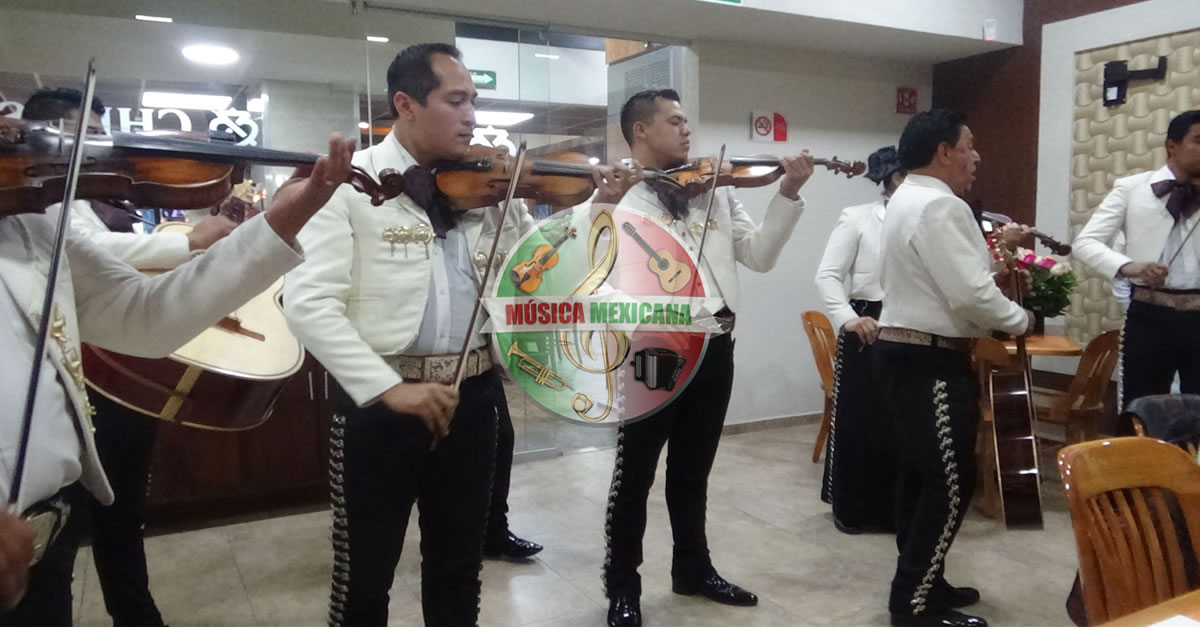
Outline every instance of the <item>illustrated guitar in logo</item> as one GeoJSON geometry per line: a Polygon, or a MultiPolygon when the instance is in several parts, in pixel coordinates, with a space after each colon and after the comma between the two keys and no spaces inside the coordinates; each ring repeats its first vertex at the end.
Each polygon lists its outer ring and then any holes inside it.
{"type": "Polygon", "coordinates": [[[655,250],[639,235],[635,227],[627,221],[623,223],[622,228],[649,256],[648,265],[649,270],[657,276],[661,288],[668,293],[677,293],[687,286],[691,279],[692,272],[689,266],[677,261],[668,250],[664,249],[655,250]]]}

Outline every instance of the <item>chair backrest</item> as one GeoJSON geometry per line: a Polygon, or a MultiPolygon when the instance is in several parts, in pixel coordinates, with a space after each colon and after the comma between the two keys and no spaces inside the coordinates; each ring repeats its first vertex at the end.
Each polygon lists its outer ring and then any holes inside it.
{"type": "Polygon", "coordinates": [[[1095,626],[1185,593],[1197,586],[1194,574],[1200,550],[1200,466],[1181,449],[1160,440],[1142,437],[1128,437],[1092,441],[1068,446],[1059,451],[1058,464],[1068,500],[1076,542],[1084,601],[1090,623],[1095,626]]]}
{"type": "Polygon", "coordinates": [[[1076,372],[1069,385],[1065,395],[1058,399],[1055,404],[1055,411],[1064,414],[1072,409],[1080,411],[1098,411],[1104,408],[1104,399],[1111,384],[1112,375],[1119,357],[1119,330],[1109,330],[1092,339],[1085,348],[1076,372]]]}
{"type": "Polygon", "coordinates": [[[827,396],[832,396],[834,376],[834,364],[836,360],[837,337],[827,316],[819,311],[805,311],[802,316],[804,328],[808,337],[816,366],[822,381],[822,388],[827,396]]]}

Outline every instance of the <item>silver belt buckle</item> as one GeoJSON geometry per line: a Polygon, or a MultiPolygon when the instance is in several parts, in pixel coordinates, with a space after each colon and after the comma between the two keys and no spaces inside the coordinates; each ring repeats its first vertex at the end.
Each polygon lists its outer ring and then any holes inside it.
{"type": "Polygon", "coordinates": [[[48,508],[35,514],[23,518],[34,533],[34,554],[30,566],[37,564],[62,530],[70,514],[70,506],[64,502],[55,502],[50,504],[48,508]]]}

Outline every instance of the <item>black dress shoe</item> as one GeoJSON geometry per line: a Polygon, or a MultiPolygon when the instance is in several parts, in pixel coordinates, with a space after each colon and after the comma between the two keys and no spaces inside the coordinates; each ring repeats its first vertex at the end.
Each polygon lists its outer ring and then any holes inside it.
{"type": "Polygon", "coordinates": [[[759,600],[756,595],[721,578],[717,573],[713,572],[704,580],[697,584],[687,584],[678,580],[673,580],[673,591],[678,594],[685,595],[700,595],[718,603],[737,606],[755,606],[759,600]]]}
{"type": "Polygon", "coordinates": [[[836,515],[833,517],[835,528],[840,532],[851,535],[857,535],[862,533],[862,528],[844,524],[836,515]]]}
{"type": "Polygon", "coordinates": [[[611,627],[640,627],[642,623],[639,598],[634,596],[619,596],[610,600],[610,604],[607,616],[607,624],[611,627]]]}
{"type": "Polygon", "coordinates": [[[953,610],[947,610],[939,612],[931,612],[914,615],[891,614],[891,625],[895,627],[981,627],[988,626],[987,621],[981,617],[970,615],[953,610]]]}
{"type": "Polygon", "coordinates": [[[542,551],[543,547],[533,542],[519,538],[509,531],[505,539],[495,544],[485,544],[483,551],[484,557],[495,558],[503,557],[513,559],[527,559],[542,551]]]}
{"type": "Polygon", "coordinates": [[[942,594],[943,600],[948,608],[960,608],[970,606],[979,602],[981,598],[980,592],[976,589],[971,587],[953,587],[943,580],[940,587],[942,594]]]}

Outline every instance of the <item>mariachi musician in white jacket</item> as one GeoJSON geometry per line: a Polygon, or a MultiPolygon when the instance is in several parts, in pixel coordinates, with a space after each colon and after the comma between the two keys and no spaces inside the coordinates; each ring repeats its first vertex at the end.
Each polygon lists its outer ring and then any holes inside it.
{"type": "Polygon", "coordinates": [[[871,363],[883,296],[879,266],[880,236],[888,201],[904,178],[894,146],[879,149],[869,157],[867,177],[884,188],[882,199],[844,209],[827,243],[815,280],[837,337],[834,397],[821,495],[822,500],[831,504],[836,529],[854,535],[864,530],[894,531],[894,463],[892,433],[886,405],[871,363]]]}
{"type": "Polygon", "coordinates": [[[1074,257],[1113,282],[1132,281],[1132,294],[1122,334],[1121,363],[1121,407],[1142,396],[1169,393],[1174,376],[1178,371],[1183,393],[1200,394],[1200,236],[1192,233],[1200,222],[1200,213],[1195,213],[1200,199],[1200,110],[1191,110],[1177,115],[1168,125],[1166,141],[1167,164],[1159,169],[1119,179],[1074,240],[1074,257]],[[1124,254],[1109,246],[1122,231],[1126,240],[1124,254]]]}
{"type": "MultiPolygon", "coordinates": [[[[778,192],[768,204],[763,224],[757,225],[728,187],[716,190],[701,265],[707,281],[707,296],[723,298],[726,307],[716,314],[725,324],[724,333],[710,338],[703,361],[685,390],[668,405],[651,416],[621,427],[606,524],[607,551],[604,569],[605,590],[609,601],[608,624],[619,626],[641,626],[639,565],[642,559],[642,540],[646,524],[646,504],[661,450],[668,441],[667,500],[675,543],[672,573],[675,593],[701,595],[723,604],[756,605],[756,595],[722,579],[711,564],[705,532],[705,507],[708,475],[713,464],[732,387],[733,367],[732,317],[740,307],[737,262],[759,272],[772,270],[806,206],[798,191],[812,173],[813,159],[806,154],[781,160],[783,176],[778,192]]],[[[647,168],[666,169],[687,163],[691,130],[674,90],[649,90],[633,95],[622,109],[620,126],[634,158],[647,168]]],[[[698,250],[707,212],[707,194],[690,200],[663,199],[644,181],[633,186],[621,201],[620,208],[636,211],[658,221],[681,238],[694,255],[698,250]]]]}
{"type": "MultiPolygon", "coordinates": [[[[344,185],[300,236],[309,258],[284,281],[284,310],[292,331],[344,389],[334,423],[331,451],[334,568],[329,621],[338,625],[385,625],[388,597],[413,502],[420,505],[423,613],[427,625],[475,625],[478,613],[479,573],[501,410],[507,404],[491,352],[479,331],[483,317],[472,332],[461,388],[453,388],[457,359],[476,300],[482,271],[491,265],[493,283],[508,254],[533,224],[522,202],[505,213],[496,257],[487,259],[502,213],[496,206],[457,212],[437,191],[431,167],[466,157],[473,133],[476,90],[455,46],[421,43],[399,53],[388,69],[388,89],[396,119],[392,131],[377,145],[357,153],[353,163],[375,176],[387,168],[404,173],[407,192],[376,209],[344,185]]],[[[511,461],[511,435],[506,450],[511,461]]]]}
{"type": "MultiPolygon", "coordinates": [[[[150,592],[143,541],[144,511],[151,453],[160,421],[109,399],[89,386],[86,393],[96,412],[92,418],[98,455],[113,489],[114,501],[107,506],[93,501],[85,502],[90,516],[93,557],[108,613],[116,626],[162,626],[164,622],[150,592]]],[[[132,229],[137,220],[129,204],[119,200],[77,200],[71,205],[70,226],[78,234],[135,269],[164,271],[178,267],[231,232],[237,224],[223,216],[206,217],[189,233],[136,234],[132,229]]],[[[77,120],[83,97],[81,91],[65,88],[36,91],[25,103],[22,119],[38,121],[77,120]]],[[[104,133],[100,117],[105,107],[94,97],[88,123],[90,133],[104,133]]]]}
{"type": "MultiPolygon", "coordinates": [[[[81,342],[136,356],[163,357],[269,286],[302,258],[292,244],[300,228],[329,198],[336,182],[348,177],[352,146],[336,137],[330,143],[330,156],[319,160],[312,178],[286,187],[277,194],[270,212],[245,224],[203,256],[153,279],[141,274],[78,234],[68,235],[54,299],[47,351],[36,395],[28,455],[17,511],[25,514],[37,537],[41,560],[30,570],[27,557],[32,555],[30,526],[4,513],[0,521],[0,609],[15,608],[0,616],[5,625],[71,625],[70,587],[77,544],[69,508],[82,500],[80,486],[104,504],[114,499],[95,449],[80,356],[81,342]]],[[[34,212],[0,218],[0,308],[5,324],[0,327],[0,357],[10,378],[0,379],[0,408],[4,469],[0,473],[0,490],[7,496],[14,471],[26,393],[59,210],[57,203],[41,214],[34,212]]]]}

